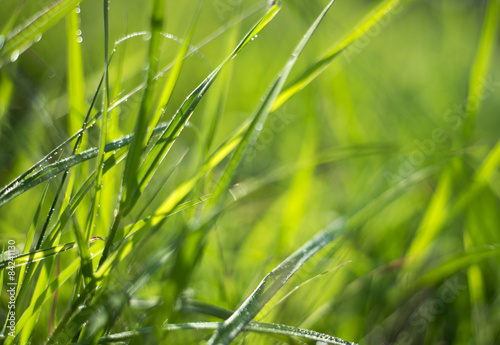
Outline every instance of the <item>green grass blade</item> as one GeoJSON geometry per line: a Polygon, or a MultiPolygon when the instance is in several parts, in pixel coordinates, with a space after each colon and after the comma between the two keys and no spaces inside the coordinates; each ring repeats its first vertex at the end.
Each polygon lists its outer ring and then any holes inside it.
{"type": "Polygon", "coordinates": [[[308,69],[299,77],[287,86],[280,94],[275,101],[272,107],[272,112],[282,105],[290,98],[308,85],[328,67],[332,60],[336,58],[340,53],[357,40],[362,37],[375,25],[399,4],[402,0],[386,0],[377,7],[373,12],[368,15],[358,24],[356,29],[352,32],[338,44],[333,47],[325,56],[308,69]]]}
{"type": "Polygon", "coordinates": [[[213,196],[208,204],[209,213],[214,211],[222,200],[222,196],[226,193],[249,147],[253,145],[265,123],[269,113],[281,90],[290,72],[307,43],[334,2],[333,0],[326,7],[306,33],[293,52],[290,59],[287,62],[265,96],[249,127],[235,151],[220,179],[214,191],[213,196]]]}
{"type": "MultiPolygon", "coordinates": [[[[325,344],[340,345],[355,345],[355,344],[330,335],[296,327],[280,324],[257,322],[250,322],[242,331],[273,335],[279,335],[287,337],[298,338],[325,344]]],[[[163,329],[165,332],[169,332],[185,330],[217,330],[224,324],[220,322],[190,322],[192,323],[170,324],[165,325],[163,329]]],[[[121,341],[129,341],[136,338],[140,338],[147,334],[151,334],[154,328],[144,328],[138,331],[131,331],[108,335],[99,339],[99,343],[111,343],[121,341]]],[[[87,344],[85,341],[77,344],[87,344]]]]}
{"type": "Polygon", "coordinates": [[[455,274],[460,271],[465,269],[486,259],[500,255],[500,245],[492,245],[490,246],[485,246],[469,249],[463,252],[454,255],[450,258],[447,258],[437,263],[420,275],[415,285],[415,288],[432,285],[455,274]]]}
{"type": "Polygon", "coordinates": [[[122,184],[123,191],[120,200],[120,204],[124,206],[131,203],[133,193],[138,184],[137,173],[141,162],[141,158],[146,147],[147,141],[146,132],[151,116],[155,84],[154,78],[156,74],[159,56],[161,31],[163,27],[164,15],[164,5],[162,0],[153,0],[153,6],[150,19],[151,31],[151,37],[149,47],[149,62],[147,72],[146,84],[135,126],[134,134],[127,157],[122,184]]]}
{"type": "Polygon", "coordinates": [[[497,37],[500,8],[500,0],[489,0],[487,7],[479,44],[473,64],[470,76],[467,105],[465,117],[464,132],[465,139],[467,140],[471,137],[479,108],[481,98],[484,93],[485,83],[489,69],[497,37]]]}
{"type": "MultiPolygon", "coordinates": [[[[185,40],[184,40],[180,50],[177,55],[176,59],[171,72],[169,76],[166,80],[161,92],[155,112],[151,122],[155,127],[159,124],[162,116],[168,104],[172,94],[175,86],[179,78],[186,55],[190,46],[190,43],[194,33],[196,25],[197,20],[199,16],[200,8],[198,8],[195,18],[188,35],[185,40]]],[[[151,126],[146,136],[148,138],[148,142],[152,138],[153,132],[154,127],[151,126]]]]}
{"type": "Polygon", "coordinates": [[[301,266],[321,249],[344,232],[345,228],[345,224],[343,220],[338,220],[320,232],[314,237],[291,255],[264,278],[256,289],[231,316],[217,330],[210,339],[208,344],[229,344],[244,328],[259,312],[301,266]]]}
{"type": "Polygon", "coordinates": [[[280,8],[278,5],[273,5],[269,10],[249,32],[245,36],[233,51],[186,99],[181,106],[170,123],[168,128],[164,131],[158,140],[166,139],[165,143],[160,147],[156,144],[154,149],[149,153],[140,171],[140,175],[143,176],[140,185],[142,189],[147,185],[158,167],[168,153],[170,149],[192,115],[195,109],[218,75],[222,68],[240,52],[274,17],[278,12],[280,8]]]}
{"type": "Polygon", "coordinates": [[[0,49],[0,68],[7,63],[17,60],[18,56],[22,53],[38,40],[39,40],[42,34],[43,34],[67,14],[72,11],[80,0],[59,0],[54,2],[48,7],[33,16],[32,18],[22,25],[12,30],[6,38],[4,45],[0,49]]]}

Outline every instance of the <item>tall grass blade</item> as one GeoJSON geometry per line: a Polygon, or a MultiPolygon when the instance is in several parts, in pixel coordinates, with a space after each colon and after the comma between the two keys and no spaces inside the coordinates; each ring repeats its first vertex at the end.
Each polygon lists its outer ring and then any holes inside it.
{"type": "Polygon", "coordinates": [[[321,249],[344,232],[346,223],[342,220],[337,220],[319,233],[274,269],[264,278],[256,289],[231,316],[217,330],[210,339],[208,344],[229,344],[259,312],[301,266],[321,249]]]}
{"type": "Polygon", "coordinates": [[[369,30],[391,12],[394,8],[400,4],[401,0],[386,0],[380,4],[376,10],[369,14],[357,25],[357,29],[352,32],[338,44],[337,44],[322,58],[287,86],[280,94],[275,101],[272,107],[272,112],[282,105],[290,98],[308,85],[326,69],[331,62],[335,58],[350,45],[360,38],[367,34],[369,30]]]}

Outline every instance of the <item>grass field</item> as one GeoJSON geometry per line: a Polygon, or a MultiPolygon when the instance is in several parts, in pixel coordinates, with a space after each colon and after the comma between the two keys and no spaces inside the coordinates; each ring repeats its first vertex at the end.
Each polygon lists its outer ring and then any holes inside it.
{"type": "Polygon", "coordinates": [[[500,0],[293,0],[119,1],[75,0],[11,1],[0,1],[0,239],[2,255],[0,263],[0,344],[375,344],[379,345],[444,344],[490,345],[500,343],[500,71],[499,28],[500,0]]]}

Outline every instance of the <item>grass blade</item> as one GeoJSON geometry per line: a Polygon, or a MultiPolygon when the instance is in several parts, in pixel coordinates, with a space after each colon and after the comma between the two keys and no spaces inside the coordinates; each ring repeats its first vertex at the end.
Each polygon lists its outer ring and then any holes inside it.
{"type": "Polygon", "coordinates": [[[357,40],[362,37],[375,25],[382,19],[400,3],[400,0],[385,0],[378,8],[368,15],[358,24],[357,29],[352,32],[338,44],[333,47],[325,56],[308,69],[299,77],[295,80],[282,91],[275,101],[272,107],[272,112],[282,105],[290,98],[308,85],[328,67],[331,62],[335,58],[350,45],[357,40]]]}
{"type": "Polygon", "coordinates": [[[321,249],[344,232],[345,228],[345,224],[343,220],[338,220],[319,233],[290,256],[272,271],[264,278],[256,289],[243,303],[217,330],[207,344],[229,344],[260,311],[267,303],[302,265],[321,249]]]}
{"type": "Polygon", "coordinates": [[[68,13],[73,10],[80,0],[59,0],[52,3],[49,7],[42,10],[25,23],[22,25],[14,29],[7,36],[3,47],[0,47],[0,68],[7,63],[15,61],[19,56],[22,53],[38,40],[40,39],[41,35],[49,29],[68,13]]]}

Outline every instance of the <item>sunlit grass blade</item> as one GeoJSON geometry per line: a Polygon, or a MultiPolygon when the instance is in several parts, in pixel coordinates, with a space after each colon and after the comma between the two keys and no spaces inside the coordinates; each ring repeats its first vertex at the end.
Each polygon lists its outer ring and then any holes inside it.
{"type": "Polygon", "coordinates": [[[2,47],[0,47],[0,67],[7,63],[17,60],[18,56],[22,53],[38,40],[39,40],[44,33],[61,19],[65,15],[74,9],[76,5],[81,0],[58,0],[53,2],[50,6],[42,10],[36,14],[26,22],[20,26],[13,29],[8,35],[2,47]]]}
{"type": "Polygon", "coordinates": [[[277,5],[273,5],[257,24],[249,31],[229,56],[195,89],[183,103],[171,121],[158,140],[166,139],[165,143],[161,146],[156,144],[152,151],[148,155],[140,170],[140,175],[142,176],[141,185],[143,186],[148,183],[158,167],[168,153],[170,149],[192,115],[195,109],[218,75],[222,68],[242,50],[251,40],[257,34],[271,21],[281,8],[277,5]]]}
{"type": "Polygon", "coordinates": [[[68,15],[67,20],[66,30],[68,49],[68,85],[69,107],[69,133],[77,132],[81,127],[86,115],[85,100],[85,84],[83,66],[81,38],[79,11],[72,10],[68,15]]]}
{"type": "Polygon", "coordinates": [[[213,195],[207,206],[209,213],[215,211],[209,208],[216,209],[222,201],[222,197],[227,191],[232,182],[237,170],[241,164],[248,148],[252,146],[257,138],[265,123],[269,113],[283,86],[290,72],[307,43],[334,2],[332,0],[326,7],[309,29],[297,46],[282,70],[271,86],[264,97],[262,102],[259,107],[241,141],[235,151],[215,188],[213,195]]]}
{"type": "Polygon", "coordinates": [[[256,289],[230,317],[217,330],[210,339],[208,344],[229,344],[259,312],[301,266],[321,249],[339,236],[342,235],[345,229],[345,224],[344,220],[340,219],[331,224],[306,243],[274,269],[264,278],[256,289]]]}
{"type": "Polygon", "coordinates": [[[336,57],[350,45],[357,40],[367,34],[368,31],[396,7],[400,4],[401,0],[386,0],[378,6],[376,10],[369,14],[357,25],[357,29],[353,31],[339,43],[334,46],[327,54],[292,82],[288,85],[284,89],[273,103],[272,112],[282,105],[290,98],[308,85],[323,72],[336,57]]]}
{"type": "Polygon", "coordinates": [[[467,140],[471,137],[482,97],[484,90],[487,76],[491,62],[493,53],[498,35],[498,27],[500,8],[500,0],[490,0],[487,5],[479,44],[473,64],[469,80],[469,84],[467,104],[465,117],[464,132],[465,139],[467,140]]]}
{"type": "Polygon", "coordinates": [[[181,47],[178,53],[170,74],[166,80],[164,85],[153,116],[151,122],[154,126],[150,126],[146,135],[149,142],[153,133],[153,129],[158,125],[165,110],[168,104],[175,86],[179,78],[186,55],[190,46],[190,43],[194,33],[199,14],[200,7],[198,9],[195,18],[187,37],[185,38],[181,47]]]}
{"type": "MultiPolygon", "coordinates": [[[[147,69],[147,75],[145,87],[135,125],[134,134],[126,160],[122,183],[122,193],[120,199],[120,208],[124,208],[124,206],[131,203],[133,193],[138,183],[137,172],[140,166],[142,156],[147,144],[147,128],[150,123],[154,100],[155,81],[154,79],[157,72],[160,47],[161,32],[164,24],[164,3],[160,0],[154,0],[152,11],[150,15],[151,35],[148,54],[149,63],[147,69]]],[[[110,233],[111,239],[114,234],[110,233]]]]}
{"type": "MultiPolygon", "coordinates": [[[[144,175],[141,181],[149,181],[156,171],[156,170],[165,157],[190,118],[198,104],[212,84],[222,67],[239,53],[251,40],[251,38],[258,34],[274,17],[280,9],[279,5],[274,5],[269,10],[257,24],[250,30],[228,58],[220,65],[194,90],[176,113],[166,129],[163,132],[154,147],[149,153],[140,170],[144,175]],[[162,145],[158,145],[159,141],[165,141],[162,145]],[[147,158],[152,158],[149,162],[147,158]]],[[[120,203],[120,210],[115,219],[109,234],[109,241],[103,253],[100,263],[100,265],[105,261],[109,253],[111,244],[118,228],[122,216],[127,214],[135,204],[132,192],[129,188],[128,195],[123,193],[120,203]]],[[[162,210],[161,213],[166,213],[175,207],[185,196],[193,186],[184,185],[190,189],[185,188],[175,197],[176,201],[168,206],[170,210],[162,210]]],[[[129,175],[129,184],[128,188],[137,186],[137,176],[130,176],[125,166],[124,181],[129,175]]],[[[137,160],[143,152],[137,152],[137,160]]],[[[132,140],[132,145],[137,133],[137,127],[135,134],[132,140]]],[[[130,155],[130,151],[134,151],[131,146],[128,154],[130,155]]]]}

